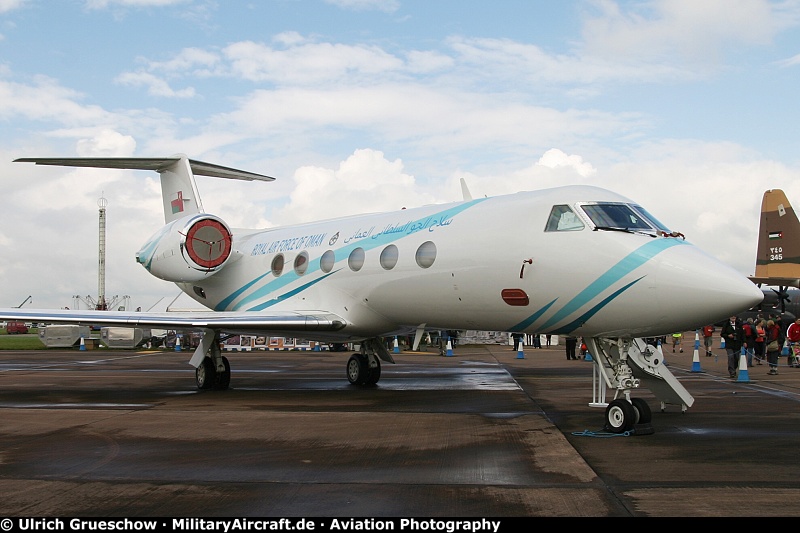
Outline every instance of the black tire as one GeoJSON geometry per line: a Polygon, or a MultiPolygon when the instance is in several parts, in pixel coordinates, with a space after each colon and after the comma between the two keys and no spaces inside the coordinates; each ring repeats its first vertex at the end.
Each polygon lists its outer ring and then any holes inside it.
{"type": "Polygon", "coordinates": [[[380,378],[381,374],[381,367],[380,360],[376,359],[377,366],[368,369],[368,377],[365,382],[366,385],[373,385],[377,384],[380,378]]]}
{"type": "Polygon", "coordinates": [[[624,399],[616,399],[609,403],[605,412],[606,422],[606,430],[613,433],[623,433],[632,429],[635,421],[636,415],[635,409],[631,403],[624,399]]]}
{"type": "Polygon", "coordinates": [[[360,354],[353,354],[349,359],[347,365],[347,375],[349,383],[356,385],[361,385],[365,384],[368,378],[369,370],[367,363],[366,358],[360,354]]]}
{"type": "Polygon", "coordinates": [[[222,356],[222,361],[224,365],[225,369],[223,373],[218,373],[217,378],[216,384],[214,388],[218,390],[226,390],[230,387],[231,372],[230,365],[226,356],[222,356]]]}
{"type": "Polygon", "coordinates": [[[203,390],[211,389],[216,384],[216,370],[212,360],[208,357],[205,357],[200,366],[196,368],[196,384],[198,389],[203,390]]]}
{"type": "Polygon", "coordinates": [[[651,422],[652,418],[652,413],[650,408],[646,401],[640,398],[632,398],[631,403],[634,408],[635,412],[635,424],[647,424],[651,422]]]}

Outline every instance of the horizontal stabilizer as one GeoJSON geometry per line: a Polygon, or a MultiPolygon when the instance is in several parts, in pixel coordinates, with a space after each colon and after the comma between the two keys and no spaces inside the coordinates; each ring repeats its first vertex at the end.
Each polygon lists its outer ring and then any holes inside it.
{"type": "MultiPolygon", "coordinates": [[[[30,162],[41,165],[121,169],[146,170],[161,172],[180,160],[180,156],[152,158],[19,158],[13,162],[30,162]]],[[[275,181],[273,177],[190,159],[188,159],[193,174],[220,178],[246,180],[275,181]]]]}

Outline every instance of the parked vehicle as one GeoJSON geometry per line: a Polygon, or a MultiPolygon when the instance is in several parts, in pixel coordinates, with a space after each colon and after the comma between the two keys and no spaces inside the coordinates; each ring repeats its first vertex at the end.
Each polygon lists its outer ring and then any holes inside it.
{"type": "Polygon", "coordinates": [[[24,322],[8,322],[6,328],[7,334],[24,334],[28,333],[28,328],[24,322]]]}

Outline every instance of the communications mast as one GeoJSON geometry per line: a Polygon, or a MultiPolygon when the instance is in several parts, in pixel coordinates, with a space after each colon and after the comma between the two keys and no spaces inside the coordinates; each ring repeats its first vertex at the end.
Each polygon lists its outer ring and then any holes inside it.
{"type": "Polygon", "coordinates": [[[96,305],[96,310],[108,310],[105,294],[105,264],[106,244],[105,240],[106,228],[106,208],[109,202],[102,195],[97,203],[99,210],[99,249],[98,272],[98,299],[96,305]]]}

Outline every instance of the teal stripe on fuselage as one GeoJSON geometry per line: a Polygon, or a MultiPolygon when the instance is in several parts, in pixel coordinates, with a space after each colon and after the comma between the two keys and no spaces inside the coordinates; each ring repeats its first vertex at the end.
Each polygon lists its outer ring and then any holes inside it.
{"type": "MultiPolygon", "coordinates": [[[[389,231],[381,232],[376,235],[358,239],[347,245],[335,250],[336,263],[346,260],[354,249],[362,248],[366,251],[383,246],[424,230],[432,230],[438,227],[449,225],[451,218],[488,199],[484,198],[461,203],[451,208],[429,215],[420,218],[403,225],[404,231],[398,231],[395,227],[389,231]]],[[[261,286],[234,304],[233,302],[259,281],[263,279],[265,275],[259,276],[225,298],[214,309],[219,310],[241,310],[253,302],[267,297],[272,293],[296,281],[300,278],[293,270],[285,273],[261,286]]],[[[297,288],[246,310],[260,310],[275,304],[299,292],[297,288]]],[[[303,277],[317,273],[320,269],[320,257],[310,261],[306,272],[303,277]]],[[[315,283],[304,284],[299,290],[304,290],[315,283]]],[[[319,279],[324,279],[327,275],[319,279]]],[[[398,216],[402,215],[401,211],[398,216]]]]}
{"type": "Polygon", "coordinates": [[[553,331],[553,333],[560,334],[568,334],[581,326],[595,314],[622,293],[642,279],[643,277],[637,279],[619,289],[604,299],[595,306],[572,322],[560,327],[553,331]]]}
{"type": "MultiPolygon", "coordinates": [[[[536,328],[541,331],[550,331],[556,325],[569,317],[631,272],[644,264],[663,251],[676,245],[686,244],[685,242],[674,239],[661,238],[661,239],[652,240],[636,249],[609,269],[568,302],[542,325],[536,328]]],[[[511,332],[532,325],[534,321],[529,318],[512,327],[511,332]]],[[[600,308],[596,308],[591,313],[595,314],[600,308]]],[[[609,301],[605,301],[602,305],[606,305],[609,301]]],[[[538,312],[532,316],[542,314],[538,312]]],[[[616,292],[614,297],[621,293],[616,292]]],[[[625,290],[631,285],[625,286],[625,290]]]]}
{"type": "Polygon", "coordinates": [[[272,272],[267,272],[256,278],[252,280],[230,295],[215,306],[215,311],[224,311],[231,303],[234,300],[255,284],[266,276],[272,272]]]}
{"type": "Polygon", "coordinates": [[[271,306],[281,301],[289,298],[301,292],[307,288],[314,285],[337,272],[337,270],[313,280],[292,290],[280,295],[276,298],[255,306],[247,310],[250,311],[259,311],[271,306]]]}
{"type": "Polygon", "coordinates": [[[513,332],[517,332],[525,330],[528,327],[551,307],[557,300],[556,298],[529,317],[527,319],[512,327],[509,331],[513,332]]]}

